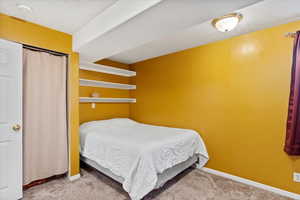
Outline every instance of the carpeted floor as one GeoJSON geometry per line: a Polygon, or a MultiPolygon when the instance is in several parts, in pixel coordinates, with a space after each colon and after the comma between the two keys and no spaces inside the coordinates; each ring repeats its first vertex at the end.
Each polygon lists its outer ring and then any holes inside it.
{"type": "MultiPolygon", "coordinates": [[[[143,199],[146,200],[292,200],[289,198],[283,197],[269,192],[236,182],[218,176],[212,175],[197,169],[188,169],[167,183],[165,186],[158,190],[154,190],[143,199]]],[[[24,200],[128,200],[129,198],[126,192],[122,188],[122,186],[118,183],[91,168],[86,168],[81,170],[82,177],[75,181],[71,182],[66,178],[57,179],[44,184],[29,189],[24,192],[24,200]]]]}

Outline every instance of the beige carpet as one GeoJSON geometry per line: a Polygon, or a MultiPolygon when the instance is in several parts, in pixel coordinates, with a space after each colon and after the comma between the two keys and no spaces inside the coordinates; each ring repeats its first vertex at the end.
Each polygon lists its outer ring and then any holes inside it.
{"type": "MultiPolygon", "coordinates": [[[[170,181],[162,188],[154,191],[147,195],[143,200],[292,200],[275,194],[239,183],[195,169],[189,169],[187,170],[170,181]]],[[[24,200],[128,200],[129,198],[125,191],[123,191],[122,186],[113,180],[90,168],[86,168],[81,171],[82,177],[76,181],[70,182],[67,178],[63,178],[46,183],[29,189],[24,192],[24,200]]]]}

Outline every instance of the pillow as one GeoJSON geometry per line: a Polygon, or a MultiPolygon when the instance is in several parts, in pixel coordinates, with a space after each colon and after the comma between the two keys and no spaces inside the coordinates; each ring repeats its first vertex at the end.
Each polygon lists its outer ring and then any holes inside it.
{"type": "Polygon", "coordinates": [[[138,124],[135,121],[128,118],[115,118],[106,120],[101,120],[86,122],[80,125],[80,131],[85,131],[91,128],[100,127],[111,127],[122,126],[126,126],[134,124],[138,124]]]}

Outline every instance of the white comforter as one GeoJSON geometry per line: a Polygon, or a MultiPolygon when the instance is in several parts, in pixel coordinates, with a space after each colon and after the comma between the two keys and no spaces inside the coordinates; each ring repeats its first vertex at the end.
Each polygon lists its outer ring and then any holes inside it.
{"type": "Polygon", "coordinates": [[[103,167],[110,169],[115,174],[124,178],[123,186],[124,190],[128,192],[131,198],[135,200],[140,199],[155,188],[158,176],[158,174],[169,168],[186,160],[195,154],[201,155],[201,163],[202,167],[207,161],[209,157],[204,143],[199,135],[196,131],[184,129],[172,128],[142,124],[126,118],[121,118],[117,119],[94,121],[85,123],[80,126],[81,146],[81,154],[86,157],[96,162],[103,167]]]}

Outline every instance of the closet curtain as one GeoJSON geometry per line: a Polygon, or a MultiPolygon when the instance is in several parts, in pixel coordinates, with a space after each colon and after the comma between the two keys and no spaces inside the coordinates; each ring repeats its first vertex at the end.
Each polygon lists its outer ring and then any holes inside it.
{"type": "Polygon", "coordinates": [[[300,31],[297,31],[294,43],[293,55],[291,80],[290,91],[290,97],[289,101],[288,114],[286,134],[286,138],[285,145],[284,149],[287,154],[292,155],[300,155],[300,31]]]}
{"type": "Polygon", "coordinates": [[[48,53],[24,49],[23,58],[23,112],[23,167],[24,171],[23,178],[23,184],[26,185],[33,181],[43,179],[55,175],[62,174],[68,171],[68,147],[67,124],[66,78],[67,60],[66,56],[56,56],[48,53]]]}

